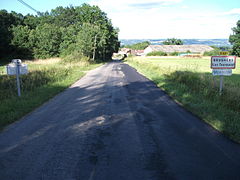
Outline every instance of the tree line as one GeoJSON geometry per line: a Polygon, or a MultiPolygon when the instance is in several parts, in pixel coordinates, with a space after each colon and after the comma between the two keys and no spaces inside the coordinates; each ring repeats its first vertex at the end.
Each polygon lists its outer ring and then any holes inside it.
{"type": "MultiPolygon", "coordinates": [[[[144,41],[142,42],[130,45],[125,45],[121,47],[123,48],[128,48],[136,50],[143,50],[148,47],[151,43],[148,41],[144,41]]],[[[166,45],[183,45],[183,41],[181,39],[171,38],[166,39],[168,40],[163,41],[163,44],[166,45]]]]}
{"type": "Polygon", "coordinates": [[[75,54],[76,56],[85,57],[89,60],[92,59],[99,59],[103,60],[111,58],[113,52],[117,52],[120,45],[118,38],[118,29],[113,27],[111,21],[103,11],[97,6],[92,6],[88,4],[82,4],[81,6],[73,7],[74,6],[66,7],[57,7],[49,12],[41,13],[41,15],[34,16],[29,14],[24,16],[21,14],[14,12],[9,13],[5,10],[0,10],[0,58],[8,57],[27,58],[45,58],[75,54]]]}

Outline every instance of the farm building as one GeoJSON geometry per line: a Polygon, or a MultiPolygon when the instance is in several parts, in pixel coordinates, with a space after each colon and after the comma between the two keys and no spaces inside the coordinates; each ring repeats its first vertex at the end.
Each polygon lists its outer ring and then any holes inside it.
{"type": "Polygon", "coordinates": [[[117,53],[120,54],[126,54],[126,55],[131,53],[131,49],[127,48],[121,48],[119,52],[117,53]]]}
{"type": "Polygon", "coordinates": [[[214,50],[213,48],[207,45],[150,45],[144,50],[144,54],[147,54],[151,52],[157,51],[161,51],[167,53],[171,53],[176,52],[180,53],[181,52],[189,52],[199,54],[203,54],[204,52],[208,52],[214,50]]]}
{"type": "Polygon", "coordinates": [[[127,55],[132,54],[130,55],[140,56],[144,54],[144,50],[135,50],[127,48],[121,48],[119,52],[117,53],[120,54],[126,54],[127,55]]]}

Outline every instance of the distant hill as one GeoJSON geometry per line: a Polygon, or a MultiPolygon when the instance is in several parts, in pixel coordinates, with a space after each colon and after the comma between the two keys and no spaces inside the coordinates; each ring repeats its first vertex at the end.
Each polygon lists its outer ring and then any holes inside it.
{"type": "MultiPolygon", "coordinates": [[[[213,46],[218,46],[216,47],[225,46],[231,46],[231,45],[228,41],[228,39],[180,39],[184,41],[184,45],[199,44],[213,46]]],[[[161,45],[163,41],[167,40],[165,39],[120,39],[121,43],[121,45],[129,45],[139,43],[144,41],[148,41],[153,45],[161,45]]]]}

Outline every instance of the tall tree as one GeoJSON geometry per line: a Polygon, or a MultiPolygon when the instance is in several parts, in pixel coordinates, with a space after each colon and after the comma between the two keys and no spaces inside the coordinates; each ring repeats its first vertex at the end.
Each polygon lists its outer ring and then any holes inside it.
{"type": "Polygon", "coordinates": [[[60,46],[60,45],[62,41],[61,35],[62,37],[62,32],[60,28],[52,24],[42,24],[44,25],[37,26],[37,28],[36,29],[31,31],[30,36],[30,42],[32,43],[33,47],[34,57],[39,58],[47,58],[57,56],[59,56],[60,46]]]}
{"type": "Polygon", "coordinates": [[[79,23],[75,23],[77,24],[70,25],[66,28],[61,28],[62,32],[62,41],[60,45],[60,51],[61,55],[65,56],[72,52],[76,47],[75,46],[77,40],[76,36],[77,37],[79,30],[80,32],[81,26],[79,23]]]}
{"type": "Polygon", "coordinates": [[[31,29],[35,29],[40,23],[40,18],[38,16],[34,16],[29,14],[25,16],[24,16],[23,20],[23,24],[26,26],[27,26],[31,29]]]}
{"type": "Polygon", "coordinates": [[[237,25],[236,27],[232,28],[233,32],[233,35],[230,35],[229,40],[229,41],[233,46],[233,52],[232,50],[233,55],[239,56],[240,58],[240,20],[238,20],[237,25]]]}
{"type": "Polygon", "coordinates": [[[72,6],[64,8],[61,6],[56,8],[52,10],[51,9],[50,15],[52,19],[53,22],[56,26],[67,27],[71,25],[75,24],[79,22],[79,18],[78,20],[77,15],[75,8],[72,6]]]}
{"type": "Polygon", "coordinates": [[[31,30],[28,26],[18,25],[19,26],[14,26],[11,28],[13,35],[13,37],[11,41],[11,46],[12,44],[15,48],[14,49],[14,54],[21,58],[24,57],[32,58],[33,54],[32,50],[33,48],[32,44],[30,42],[30,38],[29,40],[31,30]]]}
{"type": "Polygon", "coordinates": [[[12,49],[11,42],[13,36],[12,33],[11,28],[13,25],[17,25],[22,24],[23,18],[24,17],[20,14],[18,14],[15,12],[8,13],[6,10],[0,10],[0,57],[2,57],[6,56],[10,54],[12,49]]]}
{"type": "Polygon", "coordinates": [[[88,23],[84,23],[86,24],[83,24],[80,31],[79,32],[77,37],[76,48],[83,56],[87,56],[89,58],[93,57],[94,50],[95,50],[97,45],[96,40],[98,35],[98,31],[99,27],[93,25],[88,23]]]}

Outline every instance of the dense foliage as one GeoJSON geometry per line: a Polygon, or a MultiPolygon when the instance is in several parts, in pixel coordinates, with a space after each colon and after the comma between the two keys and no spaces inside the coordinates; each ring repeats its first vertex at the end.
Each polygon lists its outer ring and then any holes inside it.
{"type": "Polygon", "coordinates": [[[230,35],[229,40],[229,42],[233,45],[232,52],[233,55],[240,56],[240,19],[237,23],[237,26],[233,28],[232,27],[233,33],[233,35],[230,35]]]}
{"type": "Polygon", "coordinates": [[[91,6],[87,4],[76,7],[58,7],[50,11],[37,16],[29,15],[24,16],[13,12],[9,13],[5,10],[0,10],[0,58],[12,56],[11,58],[45,58],[54,57],[62,55],[67,56],[67,55],[76,54],[82,57],[87,57],[87,59],[99,59],[103,60],[111,58],[113,52],[117,52],[120,45],[118,38],[118,29],[114,28],[110,20],[108,19],[106,14],[97,6],[91,6]]]}
{"type": "Polygon", "coordinates": [[[13,26],[21,25],[23,21],[23,16],[14,12],[10,13],[9,13],[5,10],[0,10],[0,58],[9,54],[14,49],[12,45],[11,46],[11,41],[13,37],[11,29],[12,25],[13,26]]]}
{"type": "Polygon", "coordinates": [[[183,45],[183,41],[181,39],[171,38],[172,39],[168,39],[163,42],[164,45],[183,45]]]}
{"type": "Polygon", "coordinates": [[[142,42],[130,45],[126,45],[123,47],[128,48],[135,50],[143,50],[150,45],[150,42],[149,41],[146,41],[142,42]]]}

